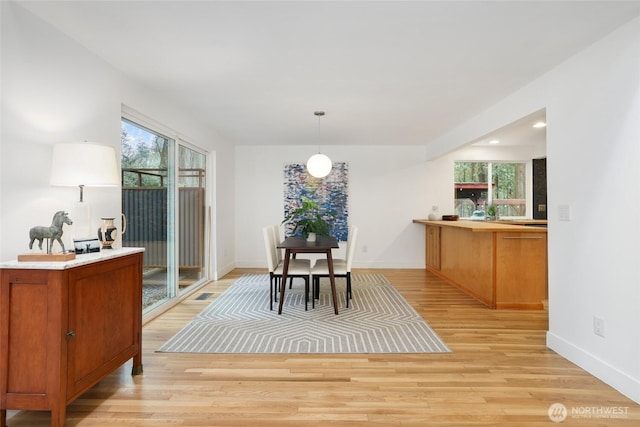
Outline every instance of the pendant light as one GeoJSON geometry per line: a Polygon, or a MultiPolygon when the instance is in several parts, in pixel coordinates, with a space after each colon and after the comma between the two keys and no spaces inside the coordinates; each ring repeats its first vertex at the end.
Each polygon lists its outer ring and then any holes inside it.
{"type": "MultiPolygon", "coordinates": [[[[332,167],[332,163],[331,159],[327,156],[320,153],[320,146],[318,143],[318,153],[313,155],[308,159],[307,164],[307,169],[309,174],[317,178],[322,178],[328,175],[331,171],[332,167]]],[[[313,113],[318,117],[318,140],[320,140],[320,118],[326,114],[322,111],[317,111],[313,113]]]]}

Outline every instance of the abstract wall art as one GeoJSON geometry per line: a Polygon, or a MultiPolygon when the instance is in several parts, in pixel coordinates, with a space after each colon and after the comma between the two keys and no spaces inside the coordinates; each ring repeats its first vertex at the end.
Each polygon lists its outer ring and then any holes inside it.
{"type": "MultiPolygon", "coordinates": [[[[334,162],[332,170],[329,175],[323,178],[316,178],[308,174],[305,163],[289,163],[284,165],[284,217],[286,217],[290,212],[299,207],[303,196],[315,201],[324,209],[334,212],[336,216],[333,220],[333,230],[332,235],[340,241],[346,241],[348,236],[348,162],[334,162]]],[[[285,226],[285,236],[292,236],[292,225],[288,223],[285,226]]]]}

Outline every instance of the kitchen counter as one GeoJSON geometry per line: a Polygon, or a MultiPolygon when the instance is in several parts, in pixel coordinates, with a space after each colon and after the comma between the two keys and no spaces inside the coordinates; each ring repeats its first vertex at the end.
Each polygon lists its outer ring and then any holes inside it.
{"type": "Polygon", "coordinates": [[[514,222],[464,221],[439,221],[420,219],[414,219],[413,223],[425,225],[425,259],[426,269],[451,283],[493,309],[542,309],[547,298],[547,227],[525,225],[514,222]]]}
{"type": "Polygon", "coordinates": [[[530,227],[530,225],[546,225],[546,221],[540,220],[517,220],[479,221],[468,220],[448,221],[438,220],[414,219],[412,223],[427,224],[442,226],[453,227],[467,229],[474,232],[515,231],[541,233],[546,233],[546,229],[542,227],[530,227]]]}

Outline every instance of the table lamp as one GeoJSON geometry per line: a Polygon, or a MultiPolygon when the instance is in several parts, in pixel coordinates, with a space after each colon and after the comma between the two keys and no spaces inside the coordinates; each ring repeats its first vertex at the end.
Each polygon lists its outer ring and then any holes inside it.
{"type": "Polygon", "coordinates": [[[91,223],[89,204],[84,201],[84,187],[111,187],[120,185],[120,175],[115,151],[113,147],[90,142],[76,142],[72,143],[55,143],[53,151],[50,184],[56,186],[78,186],[80,191],[79,201],[76,205],[74,222],[80,226],[74,228],[76,237],[87,237],[93,235],[90,229],[91,223]]]}

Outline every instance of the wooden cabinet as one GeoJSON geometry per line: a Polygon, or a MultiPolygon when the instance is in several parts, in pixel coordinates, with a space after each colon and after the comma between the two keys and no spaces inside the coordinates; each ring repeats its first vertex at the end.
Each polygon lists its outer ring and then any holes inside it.
{"type": "Polygon", "coordinates": [[[431,268],[438,270],[440,270],[441,262],[441,256],[440,239],[441,227],[432,225],[427,225],[426,228],[426,265],[431,268]]]}
{"type": "Polygon", "coordinates": [[[456,286],[493,309],[542,309],[547,298],[547,229],[538,225],[546,225],[546,221],[536,221],[528,220],[505,223],[478,221],[433,221],[416,219],[412,222],[425,225],[426,240],[425,244],[426,260],[426,269],[456,286]],[[537,225],[535,227],[515,224],[537,225]]]}
{"type": "Polygon", "coordinates": [[[133,357],[133,375],[142,373],[141,348],[142,314],[142,249],[125,248],[78,257],[73,261],[58,263],[50,268],[38,266],[22,268],[21,263],[3,264],[0,273],[0,426],[5,426],[7,409],[35,410],[50,410],[52,416],[51,427],[63,427],[66,416],[66,406],[107,375],[133,357]]]}
{"type": "Polygon", "coordinates": [[[495,244],[496,274],[495,281],[496,285],[495,304],[496,308],[523,308],[540,309],[543,300],[547,299],[548,282],[547,259],[547,233],[535,233],[500,232],[495,235],[495,244]]]}

